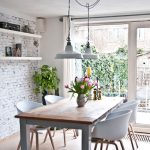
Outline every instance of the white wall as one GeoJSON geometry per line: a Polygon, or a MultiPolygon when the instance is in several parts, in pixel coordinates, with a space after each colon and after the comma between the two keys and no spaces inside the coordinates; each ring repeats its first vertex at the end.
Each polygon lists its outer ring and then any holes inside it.
{"type": "Polygon", "coordinates": [[[41,44],[40,52],[40,56],[42,56],[43,60],[41,63],[44,64],[48,64],[46,65],[52,66],[57,68],[58,74],[60,81],[60,95],[62,95],[62,89],[64,88],[62,84],[63,78],[63,60],[54,59],[57,52],[63,51],[64,44],[63,41],[63,23],[59,21],[59,18],[49,18],[44,22],[46,23],[45,27],[45,31],[42,35],[41,44]]]}

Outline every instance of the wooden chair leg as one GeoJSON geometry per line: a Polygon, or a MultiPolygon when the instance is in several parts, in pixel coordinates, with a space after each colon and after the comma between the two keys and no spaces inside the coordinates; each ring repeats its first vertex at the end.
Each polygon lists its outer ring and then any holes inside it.
{"type": "Polygon", "coordinates": [[[96,141],[94,148],[94,150],[98,149],[97,148],[97,145],[98,143],[96,141]]]}
{"type": "Polygon", "coordinates": [[[103,143],[104,142],[100,143],[100,150],[104,149],[103,148],[103,143]]]}
{"type": "Polygon", "coordinates": [[[137,140],[135,134],[135,133],[131,124],[129,124],[132,134],[133,132],[133,136],[137,149],[138,147],[138,145],[137,140]]]}
{"type": "Polygon", "coordinates": [[[119,140],[122,150],[125,150],[122,140],[119,140]]]}
{"type": "Polygon", "coordinates": [[[133,150],[135,150],[133,142],[129,128],[128,129],[128,133],[132,147],[133,150]]]}
{"type": "Polygon", "coordinates": [[[45,143],[48,135],[48,131],[47,130],[43,143],[45,143]]]}
{"type": "Polygon", "coordinates": [[[117,144],[114,142],[111,144],[115,145],[116,149],[117,150],[119,150],[117,144]]]}
{"type": "Polygon", "coordinates": [[[50,140],[53,148],[53,150],[55,150],[54,144],[51,133],[50,129],[47,129],[47,131],[49,135],[50,140]]]}
{"type": "Polygon", "coordinates": [[[75,140],[77,137],[75,129],[73,129],[74,135],[75,140]]]}
{"type": "Polygon", "coordinates": [[[31,132],[31,137],[30,146],[30,150],[32,148],[33,138],[34,134],[35,133],[31,132]]]}
{"type": "Polygon", "coordinates": [[[19,141],[19,143],[17,149],[18,150],[21,148],[21,143],[20,142],[22,141],[19,141]]]}
{"type": "Polygon", "coordinates": [[[35,132],[36,136],[36,150],[39,150],[39,141],[38,132],[35,132]]]}
{"type": "Polygon", "coordinates": [[[75,128],[76,136],[79,136],[79,132],[77,128],[76,130],[75,128]]]}
{"type": "Polygon", "coordinates": [[[66,147],[66,136],[65,129],[63,129],[64,142],[64,146],[66,147]]]}
{"type": "Polygon", "coordinates": [[[54,137],[55,136],[56,128],[55,126],[54,128],[52,137],[54,137]]]}
{"type": "Polygon", "coordinates": [[[109,144],[106,145],[106,150],[108,150],[109,144]]]}

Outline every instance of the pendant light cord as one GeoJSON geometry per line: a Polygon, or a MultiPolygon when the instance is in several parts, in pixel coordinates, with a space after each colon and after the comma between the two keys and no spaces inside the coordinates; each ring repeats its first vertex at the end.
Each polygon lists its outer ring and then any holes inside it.
{"type": "Polygon", "coordinates": [[[90,6],[88,2],[87,5],[87,6],[86,6],[88,10],[88,36],[87,47],[89,48],[90,47],[89,38],[89,18],[90,20],[89,15],[89,11],[90,7],[89,6],[90,6]]]}
{"type": "Polygon", "coordinates": [[[89,22],[90,16],[89,18],[89,13],[90,9],[91,9],[97,5],[100,1],[101,0],[97,0],[92,4],[89,3],[83,4],[77,0],[75,0],[79,5],[87,8],[88,12],[88,24],[87,22],[88,30],[88,38],[86,46],[88,48],[90,48],[89,35],[89,24],[90,26],[89,22]]]}
{"type": "Polygon", "coordinates": [[[68,45],[70,43],[71,45],[70,40],[70,27],[71,29],[70,25],[71,27],[70,23],[71,25],[70,20],[70,0],[68,2],[68,34],[67,41],[69,42],[68,45]]]}

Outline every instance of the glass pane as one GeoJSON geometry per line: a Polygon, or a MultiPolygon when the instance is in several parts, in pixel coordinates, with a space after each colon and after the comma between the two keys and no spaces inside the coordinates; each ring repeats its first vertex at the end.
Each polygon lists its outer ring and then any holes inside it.
{"type": "MultiPolygon", "coordinates": [[[[77,67],[76,68],[82,67],[82,75],[85,75],[87,67],[90,66],[92,69],[92,74],[91,78],[94,80],[98,79],[99,83],[99,87],[101,87],[103,95],[106,96],[125,96],[127,92],[127,79],[128,74],[127,55],[128,57],[127,52],[128,30],[128,25],[124,24],[122,25],[104,25],[90,26],[90,42],[91,48],[93,53],[99,53],[99,59],[97,60],[92,60],[88,59],[80,61],[80,66],[79,64],[79,60],[76,60],[77,67]]],[[[75,43],[76,49],[80,50],[83,54],[87,39],[87,27],[85,26],[79,26],[75,28],[75,43]]],[[[78,73],[79,69],[77,69],[78,73]]]]}
{"type": "Polygon", "coordinates": [[[150,118],[150,102],[149,104],[150,98],[150,41],[150,28],[138,28],[137,31],[137,99],[140,100],[141,100],[138,111],[137,123],[143,124],[147,124],[150,123],[150,120],[144,118],[150,118]]]}

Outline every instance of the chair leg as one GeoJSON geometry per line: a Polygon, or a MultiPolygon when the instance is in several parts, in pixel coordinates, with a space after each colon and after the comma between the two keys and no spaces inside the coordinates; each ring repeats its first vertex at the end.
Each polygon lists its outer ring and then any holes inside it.
{"type": "Polygon", "coordinates": [[[77,138],[76,131],[77,130],[73,129],[74,135],[75,140],[77,138]]]}
{"type": "Polygon", "coordinates": [[[133,150],[135,150],[132,138],[130,132],[129,128],[128,127],[128,133],[132,147],[133,150]]]}
{"type": "Polygon", "coordinates": [[[122,140],[119,140],[122,150],[125,150],[122,140]]]}
{"type": "Polygon", "coordinates": [[[106,145],[106,150],[108,150],[108,148],[109,144],[106,145]]]}
{"type": "Polygon", "coordinates": [[[47,131],[49,135],[50,140],[53,148],[53,150],[55,150],[55,149],[52,137],[50,129],[47,129],[47,131]]]}
{"type": "Polygon", "coordinates": [[[77,128],[76,130],[75,128],[76,136],[79,136],[79,132],[77,128]]]}
{"type": "Polygon", "coordinates": [[[103,148],[103,143],[104,142],[100,143],[100,150],[104,149],[103,148]]]}
{"type": "Polygon", "coordinates": [[[115,145],[116,149],[117,150],[119,150],[117,144],[114,142],[111,144],[115,145]]]}
{"type": "Polygon", "coordinates": [[[47,130],[43,143],[45,143],[48,135],[48,131],[47,130]]]}
{"type": "Polygon", "coordinates": [[[65,129],[63,129],[64,142],[64,146],[66,147],[66,138],[65,129]]]}
{"type": "MultiPolygon", "coordinates": [[[[33,138],[34,133],[32,131],[31,135],[30,148],[31,149],[32,148],[33,138]]],[[[20,150],[21,146],[20,140],[17,148],[17,150],[20,150]]]]}
{"type": "Polygon", "coordinates": [[[18,150],[21,148],[21,144],[19,140],[19,143],[17,149],[18,150]]]}
{"type": "Polygon", "coordinates": [[[35,133],[31,132],[31,139],[30,144],[30,148],[32,148],[33,138],[34,134],[35,133]]]}
{"type": "Polygon", "coordinates": [[[52,137],[54,137],[55,136],[56,128],[55,126],[54,128],[52,137]]]}
{"type": "Polygon", "coordinates": [[[39,141],[38,132],[37,131],[35,132],[36,136],[36,150],[39,150],[39,141]]]}
{"type": "Polygon", "coordinates": [[[98,143],[96,141],[94,148],[94,150],[98,149],[97,148],[97,145],[98,143]]]}
{"type": "Polygon", "coordinates": [[[132,131],[134,140],[137,148],[138,148],[138,145],[137,140],[135,134],[135,133],[131,124],[129,124],[131,131],[132,131]]]}

